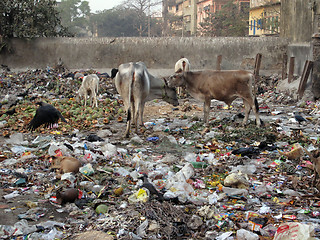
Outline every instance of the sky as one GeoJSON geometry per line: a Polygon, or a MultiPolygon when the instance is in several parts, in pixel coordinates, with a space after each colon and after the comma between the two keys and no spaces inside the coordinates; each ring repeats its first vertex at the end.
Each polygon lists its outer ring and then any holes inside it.
{"type": "Polygon", "coordinates": [[[101,11],[107,9],[111,9],[116,6],[121,4],[124,1],[122,0],[85,0],[89,2],[89,4],[91,11],[92,12],[94,13],[99,10],[101,11]]]}
{"type": "MultiPolygon", "coordinates": [[[[85,0],[89,2],[90,9],[92,13],[95,13],[97,11],[102,11],[106,9],[112,9],[112,8],[117,6],[123,3],[125,1],[123,0],[85,0]]],[[[160,3],[159,7],[154,10],[154,12],[161,12],[161,5],[160,3]]]]}

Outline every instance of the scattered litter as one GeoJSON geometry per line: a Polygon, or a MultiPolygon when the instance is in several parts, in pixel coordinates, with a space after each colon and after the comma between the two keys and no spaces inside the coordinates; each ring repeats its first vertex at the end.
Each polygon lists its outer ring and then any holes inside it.
{"type": "MultiPolygon", "coordinates": [[[[202,103],[188,101],[175,109],[159,100],[146,103],[144,127],[129,140],[122,137],[126,124],[126,114],[123,107],[123,102],[113,90],[113,81],[105,76],[99,87],[99,109],[84,108],[75,101],[75,92],[82,81],[57,72],[52,67],[42,70],[30,70],[19,73],[0,73],[1,83],[8,82],[0,87],[1,105],[0,126],[3,138],[0,154],[1,195],[0,214],[7,217],[0,220],[0,238],[7,239],[181,239],[187,238],[228,240],[233,239],[282,239],[316,239],[320,237],[319,230],[320,202],[317,196],[320,189],[319,176],[320,145],[318,120],[320,102],[302,101],[298,105],[290,95],[277,91],[278,75],[261,77],[259,83],[263,91],[258,96],[261,117],[266,125],[258,130],[253,121],[243,128],[242,101],[235,100],[230,109],[217,100],[211,103],[215,111],[210,111],[210,122],[206,127],[200,119],[203,114],[202,103]],[[36,112],[34,101],[37,97],[55,106],[69,122],[48,128],[42,127],[31,133],[25,128],[36,112]],[[19,98],[13,115],[6,114],[12,99],[19,93],[23,93],[30,88],[28,95],[19,98]],[[293,112],[300,112],[306,121],[297,122],[293,112]],[[164,112],[167,107],[169,113],[160,116],[154,115],[164,112]]],[[[83,76],[94,71],[78,71],[83,76]]]]}

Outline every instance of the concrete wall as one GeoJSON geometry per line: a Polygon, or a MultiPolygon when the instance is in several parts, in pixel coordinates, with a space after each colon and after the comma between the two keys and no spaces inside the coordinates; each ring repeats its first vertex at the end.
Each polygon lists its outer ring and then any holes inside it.
{"type": "Polygon", "coordinates": [[[288,41],[282,38],[272,37],[248,38],[206,38],[202,37],[194,38],[180,38],[175,38],[70,38],[42,38],[31,40],[24,40],[14,39],[11,43],[12,53],[0,54],[0,63],[5,64],[13,68],[43,68],[47,66],[55,66],[60,56],[65,64],[69,69],[94,68],[112,68],[129,61],[144,61],[148,68],[174,68],[174,64],[182,55],[190,60],[193,69],[215,69],[217,56],[223,55],[221,69],[253,69],[257,52],[262,54],[261,70],[272,70],[277,71],[281,68],[282,56],[287,50],[288,41]]]}
{"type": "MultiPolygon", "coordinates": [[[[295,57],[295,63],[294,70],[294,74],[301,76],[303,71],[303,70],[306,60],[313,60],[312,44],[311,43],[305,43],[297,44],[299,43],[293,44],[289,44],[288,47],[288,54],[287,52],[288,58],[288,63],[290,58],[291,57],[295,57]]],[[[289,63],[288,66],[289,68],[289,63]]]]}

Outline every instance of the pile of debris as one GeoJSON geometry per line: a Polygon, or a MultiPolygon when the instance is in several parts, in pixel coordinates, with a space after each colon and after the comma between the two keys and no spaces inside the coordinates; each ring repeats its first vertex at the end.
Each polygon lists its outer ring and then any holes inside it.
{"type": "Polygon", "coordinates": [[[98,109],[84,108],[73,99],[81,81],[48,69],[18,73],[4,73],[0,75],[2,103],[0,125],[2,134],[0,160],[0,212],[3,217],[0,221],[0,239],[28,238],[33,239],[91,239],[98,235],[100,239],[286,239],[312,239],[320,235],[319,160],[319,102],[306,102],[297,106],[295,101],[289,99],[283,103],[287,95],[276,90],[278,77],[266,77],[258,98],[263,128],[258,129],[253,121],[243,128],[242,121],[241,102],[235,101],[230,108],[217,101],[212,101],[213,109],[210,114],[210,127],[205,127],[200,119],[202,115],[202,104],[186,98],[179,108],[159,117],[147,116],[149,108],[167,108],[160,100],[146,104],[147,121],[139,134],[129,139],[122,138],[125,126],[122,102],[114,91],[111,79],[102,76],[98,109]],[[24,128],[35,112],[34,100],[44,99],[59,109],[68,122],[53,129],[41,128],[31,133],[24,128]],[[6,112],[14,108],[15,112],[11,114],[6,112]]]}

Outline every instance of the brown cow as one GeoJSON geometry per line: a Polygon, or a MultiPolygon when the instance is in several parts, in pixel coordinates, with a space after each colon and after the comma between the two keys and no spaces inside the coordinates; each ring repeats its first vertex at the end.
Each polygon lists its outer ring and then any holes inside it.
{"type": "Polygon", "coordinates": [[[245,106],[245,117],[242,123],[246,125],[251,109],[253,109],[256,119],[257,127],[261,126],[261,122],[259,116],[259,112],[258,103],[252,92],[252,85],[254,78],[252,73],[242,70],[219,71],[209,70],[203,70],[205,71],[183,72],[172,75],[168,80],[168,87],[181,87],[185,86],[188,92],[196,99],[204,102],[204,121],[207,125],[208,121],[211,99],[214,99],[222,101],[229,105],[238,97],[242,98],[245,106]]]}

